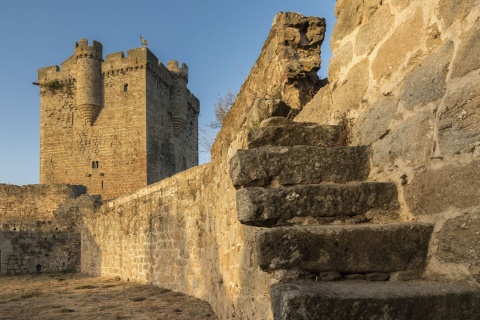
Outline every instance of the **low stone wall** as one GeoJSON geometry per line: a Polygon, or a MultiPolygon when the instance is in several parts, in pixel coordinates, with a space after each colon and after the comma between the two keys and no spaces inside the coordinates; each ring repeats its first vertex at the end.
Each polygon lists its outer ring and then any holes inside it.
{"type": "Polygon", "coordinates": [[[5,184],[0,184],[0,222],[4,222],[10,220],[52,220],[54,217],[54,211],[63,203],[70,199],[75,198],[87,192],[85,186],[75,186],[62,184],[50,185],[30,185],[20,186],[5,184]]]}
{"type": "Polygon", "coordinates": [[[58,185],[36,185],[20,186],[0,184],[0,274],[20,274],[41,272],[80,271],[80,233],[78,229],[78,221],[79,215],[73,216],[66,214],[58,214],[59,208],[76,198],[87,190],[82,186],[58,185]]]}
{"type": "Polygon", "coordinates": [[[156,285],[189,294],[210,302],[219,319],[268,319],[272,317],[270,307],[269,286],[272,282],[267,273],[260,272],[253,253],[257,228],[245,226],[237,222],[235,202],[235,189],[227,172],[227,164],[215,162],[190,169],[130,195],[119,198],[103,205],[98,212],[93,212],[85,217],[82,232],[82,271],[99,276],[119,276],[123,279],[156,285]]]}

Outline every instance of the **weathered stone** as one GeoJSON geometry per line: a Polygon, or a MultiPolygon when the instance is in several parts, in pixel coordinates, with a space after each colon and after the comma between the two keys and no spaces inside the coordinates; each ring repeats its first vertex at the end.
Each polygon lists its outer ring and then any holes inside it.
{"type": "Polygon", "coordinates": [[[293,147],[264,147],[247,150],[238,150],[235,156],[230,160],[230,176],[235,187],[268,186],[272,183],[280,185],[311,184],[323,182],[346,182],[366,179],[369,173],[369,148],[365,146],[353,147],[335,147],[331,148],[306,146],[297,146],[293,147]]]}
{"type": "Polygon", "coordinates": [[[315,281],[334,281],[338,280],[342,278],[341,274],[338,272],[332,271],[328,271],[330,272],[320,272],[316,278],[315,276],[315,281]]]}
{"type": "Polygon", "coordinates": [[[394,16],[390,12],[389,6],[383,6],[378,10],[374,16],[365,23],[362,24],[359,29],[355,45],[355,51],[356,55],[361,55],[366,52],[370,52],[386,35],[392,24],[394,20],[394,16]]]}
{"type": "Polygon", "coordinates": [[[433,128],[430,124],[431,113],[419,113],[419,114],[405,122],[394,131],[387,135],[372,146],[373,152],[373,164],[380,167],[392,165],[397,158],[401,158],[414,165],[425,162],[428,158],[430,160],[432,142],[433,128]]]}
{"type": "Polygon", "coordinates": [[[404,88],[400,98],[407,109],[412,109],[416,106],[422,106],[428,103],[442,98],[446,90],[446,84],[445,80],[448,72],[448,68],[453,54],[454,47],[452,42],[448,42],[435,53],[430,55],[423,61],[421,65],[417,67],[406,76],[404,83],[404,88]]]}
{"type": "Polygon", "coordinates": [[[329,119],[331,110],[333,106],[332,95],[332,85],[326,85],[320,89],[312,100],[308,103],[305,106],[302,110],[294,119],[295,122],[303,122],[310,121],[320,123],[326,123],[329,119]]]}
{"type": "Polygon", "coordinates": [[[403,23],[401,28],[398,28],[395,32],[379,49],[372,64],[372,70],[374,79],[376,80],[389,75],[397,69],[406,59],[408,53],[415,50],[421,43],[423,26],[423,17],[421,9],[418,9],[415,13],[410,16],[408,20],[403,23]]]}
{"type": "MultiPolygon", "coordinates": [[[[245,81],[234,103],[224,119],[223,125],[212,147],[212,159],[214,160],[222,154],[228,152],[232,141],[239,141],[239,148],[245,148],[243,144],[246,133],[245,128],[252,124],[253,108],[254,100],[258,98],[279,99],[291,108],[300,110],[315,94],[319,87],[320,83],[317,73],[320,67],[320,46],[323,41],[326,26],[325,19],[313,17],[305,17],[297,13],[279,13],[275,18],[271,30],[260,54],[248,77],[245,81]]],[[[264,113],[263,117],[268,117],[264,113]]]]}
{"type": "Polygon", "coordinates": [[[367,276],[365,274],[361,273],[346,273],[348,274],[344,274],[342,278],[346,280],[365,280],[367,276]]]}
{"type": "Polygon", "coordinates": [[[353,126],[352,131],[352,143],[355,145],[369,145],[389,133],[390,122],[392,121],[398,108],[398,101],[391,98],[385,98],[375,103],[361,114],[353,126]]]}
{"type": "Polygon", "coordinates": [[[369,71],[368,73],[369,63],[368,59],[364,59],[351,68],[347,76],[348,81],[344,82],[335,89],[332,94],[333,104],[338,113],[345,113],[349,110],[357,109],[365,94],[369,83],[369,71]]]}
{"type": "MultiPolygon", "coordinates": [[[[456,263],[464,263],[472,265],[477,265],[480,258],[480,213],[477,209],[462,216],[447,220],[438,234],[438,255],[441,260],[456,263]]],[[[478,278],[480,274],[476,274],[478,278]]]]}
{"type": "Polygon", "coordinates": [[[440,17],[444,20],[445,28],[446,29],[452,25],[456,21],[461,21],[467,16],[471,9],[474,5],[478,4],[477,0],[441,0],[438,4],[438,8],[440,15],[440,17]]]}
{"type": "Polygon", "coordinates": [[[363,19],[364,5],[364,1],[360,0],[341,0],[336,2],[335,9],[335,15],[337,19],[333,31],[332,30],[331,43],[333,44],[343,38],[351,32],[359,25],[360,25],[363,19]]]}
{"type": "Polygon", "coordinates": [[[280,320],[300,320],[306,319],[327,320],[331,319],[340,320],[348,320],[352,319],[365,320],[375,319],[396,320],[430,319],[477,320],[480,313],[480,295],[479,290],[471,287],[451,284],[434,284],[423,282],[415,282],[411,283],[403,282],[379,282],[349,281],[347,282],[332,282],[314,283],[310,282],[298,283],[282,283],[274,285],[270,288],[274,318],[280,320]]]}
{"type": "Polygon", "coordinates": [[[461,77],[472,71],[480,68],[480,26],[477,24],[462,36],[462,40],[459,47],[453,64],[452,73],[451,78],[461,77]]]}
{"type": "Polygon", "coordinates": [[[363,182],[355,182],[347,184],[332,184],[302,185],[284,188],[243,188],[237,191],[237,208],[238,220],[245,224],[258,225],[269,225],[279,222],[283,222],[294,217],[346,217],[370,213],[380,215],[396,215],[399,208],[397,200],[397,193],[396,186],[391,183],[363,182]]]}
{"type": "Polygon", "coordinates": [[[473,152],[479,143],[480,131],[478,124],[480,121],[480,114],[479,110],[480,104],[480,82],[469,83],[448,95],[445,100],[445,108],[440,111],[438,123],[438,132],[440,152],[445,155],[452,155],[464,152],[473,152]]]}
{"type": "Polygon", "coordinates": [[[310,123],[303,125],[300,123],[291,121],[290,123],[278,126],[277,125],[267,126],[264,125],[250,131],[247,137],[247,145],[249,149],[259,147],[271,145],[272,146],[291,146],[302,145],[326,147],[340,146],[340,132],[341,128],[338,126],[327,126],[313,125],[310,123]]]}
{"type": "Polygon", "coordinates": [[[39,220],[52,220],[54,217],[54,211],[63,203],[71,199],[75,199],[81,195],[86,193],[86,187],[78,185],[57,184],[47,185],[31,185],[19,186],[0,183],[0,221],[15,220],[15,219],[32,221],[39,220]]]}
{"type": "Polygon", "coordinates": [[[389,279],[390,275],[389,273],[367,273],[366,276],[366,280],[369,281],[386,281],[389,279]]]}
{"type": "Polygon", "coordinates": [[[340,47],[335,53],[332,57],[329,63],[328,72],[328,78],[331,83],[335,82],[338,80],[341,69],[347,66],[351,61],[353,57],[353,45],[351,41],[340,47]]]}
{"type": "Polygon", "coordinates": [[[450,208],[455,208],[462,209],[480,205],[480,197],[478,197],[480,186],[480,161],[477,160],[467,164],[447,165],[437,169],[431,169],[416,176],[411,183],[405,186],[405,199],[413,214],[418,215],[433,215],[445,211],[450,208]]]}
{"type": "Polygon", "coordinates": [[[414,223],[408,224],[365,225],[339,225],[279,227],[262,230],[257,236],[257,245],[258,263],[262,270],[269,271],[281,269],[297,269],[314,272],[333,271],[344,273],[388,272],[418,269],[423,266],[433,225],[414,223]]]}
{"type": "Polygon", "coordinates": [[[337,20],[332,33],[332,44],[342,39],[350,33],[359,25],[367,21],[375,14],[377,10],[382,4],[382,0],[368,0],[364,1],[356,0],[341,0],[336,2],[335,13],[337,20]]]}
{"type": "Polygon", "coordinates": [[[406,7],[410,5],[411,1],[412,0],[391,0],[392,4],[400,10],[402,10],[406,8],[406,7]]]}
{"type": "Polygon", "coordinates": [[[263,99],[259,98],[254,101],[253,106],[252,112],[251,127],[255,127],[263,121],[271,117],[282,117],[286,118],[289,114],[291,112],[291,108],[282,101],[278,99],[263,99]]]}

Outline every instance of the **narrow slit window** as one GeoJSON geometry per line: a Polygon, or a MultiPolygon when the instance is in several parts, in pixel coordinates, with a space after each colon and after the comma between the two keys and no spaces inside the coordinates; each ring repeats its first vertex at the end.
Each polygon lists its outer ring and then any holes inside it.
{"type": "Polygon", "coordinates": [[[124,92],[128,92],[128,84],[124,84],[124,92]]]}

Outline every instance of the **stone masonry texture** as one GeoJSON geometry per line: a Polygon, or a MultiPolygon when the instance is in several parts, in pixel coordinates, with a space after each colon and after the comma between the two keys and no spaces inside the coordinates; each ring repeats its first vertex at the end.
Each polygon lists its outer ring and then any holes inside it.
{"type": "Polygon", "coordinates": [[[469,225],[474,226],[478,218],[480,136],[480,86],[478,80],[480,76],[479,41],[480,2],[473,0],[441,0],[425,1],[393,0],[385,1],[337,0],[335,13],[337,17],[331,41],[333,56],[330,63],[327,82],[293,121],[307,121],[322,124],[338,124],[340,118],[345,117],[351,122],[351,140],[353,145],[371,145],[372,164],[369,179],[375,181],[393,181],[398,187],[403,219],[434,223],[435,227],[429,252],[426,275],[435,279],[462,280],[478,286],[480,274],[478,251],[473,244],[478,243],[478,236],[469,225]],[[350,86],[348,94],[342,88],[350,86]]]}
{"type": "Polygon", "coordinates": [[[81,186],[57,185],[29,185],[21,187],[10,185],[0,184],[0,274],[6,274],[11,275],[42,272],[80,271],[80,235],[79,220],[68,215],[56,220],[56,212],[59,207],[74,200],[86,192],[85,187],[81,186]]]}
{"type": "MultiPolygon", "coordinates": [[[[342,124],[353,146],[369,144],[357,155],[364,169],[353,170],[347,164],[344,171],[351,170],[372,182],[394,182],[398,190],[399,219],[410,222],[410,227],[397,226],[393,233],[381,233],[385,243],[380,243],[375,230],[393,228],[385,224],[362,230],[364,238],[414,257],[414,268],[421,266],[423,279],[463,282],[480,288],[478,244],[479,207],[478,198],[479,127],[478,122],[480,64],[478,59],[478,26],[480,7],[478,1],[439,0],[425,1],[393,0],[337,0],[335,12],[337,19],[331,42],[333,56],[326,81],[318,79],[319,55],[326,27],[325,20],[293,13],[281,13],[276,16],[267,40],[226,119],[212,149],[212,162],[154,182],[196,164],[196,142],[194,136],[199,101],[186,89],[187,67],[174,62],[162,66],[147,48],[132,49],[126,54],[114,53],[101,60],[101,43],[80,40],[73,54],[59,67],[40,68],[41,112],[41,183],[63,182],[86,185],[86,193],[102,195],[104,200],[118,197],[101,205],[99,198],[81,194],[75,187],[27,187],[5,186],[0,188],[0,263],[2,273],[36,272],[78,269],[90,274],[149,283],[193,295],[209,302],[220,319],[274,319],[269,288],[291,276],[282,269],[262,272],[255,247],[261,234],[281,232],[284,227],[265,229],[239,223],[237,216],[237,188],[250,188],[242,181],[232,182],[229,172],[238,160],[237,149],[247,149],[249,131],[271,115],[284,115],[299,123],[342,124]],[[178,114],[166,111],[175,106],[178,114]],[[50,195],[41,188],[53,188],[50,195]],[[184,141],[189,149],[178,148],[184,141]]],[[[478,297],[453,291],[434,299],[417,298],[416,318],[425,319],[437,312],[451,319],[477,319],[478,297]],[[459,302],[446,309],[448,301],[459,302]]],[[[260,171],[265,165],[249,155],[253,173],[242,172],[255,187],[290,187],[300,179],[292,175],[283,186],[260,171]]],[[[255,151],[267,161],[266,150],[304,150],[293,154],[311,164],[310,171],[298,162],[299,175],[309,179],[315,167],[310,147],[262,147],[239,152],[255,151]]],[[[364,267],[353,261],[351,271],[376,271],[378,275],[362,277],[382,278],[377,269],[368,268],[368,259],[382,262],[386,271],[392,263],[400,269],[410,268],[392,260],[391,250],[376,256],[359,257],[364,267]]],[[[413,319],[397,299],[391,318],[413,319]]],[[[362,292],[382,298],[381,284],[362,285],[362,292]]],[[[313,238],[302,233],[307,243],[311,238],[312,252],[319,250],[316,237],[323,234],[318,229],[313,238]]],[[[338,245],[349,241],[361,251],[364,247],[351,236],[338,238],[338,245]]],[[[342,292],[343,282],[330,284],[329,292],[342,292]]],[[[343,304],[335,309],[355,313],[355,298],[350,309],[343,304]]],[[[326,244],[338,258],[334,240],[326,244]]],[[[337,279],[335,272],[328,270],[324,278],[337,279]]],[[[298,310],[315,313],[319,309],[294,307],[298,310]]],[[[418,285],[415,290],[436,291],[430,287],[418,285]]],[[[389,288],[411,285],[387,282],[389,288]]],[[[292,227],[301,230],[320,228],[315,226],[292,227]]],[[[348,228],[355,235],[359,224],[348,228]]],[[[403,298],[413,291],[404,287],[403,298]]],[[[273,169],[276,164],[267,162],[266,169],[273,169]]],[[[343,230],[334,224],[328,230],[343,230]]],[[[297,259],[296,252],[286,258],[297,259]]],[[[391,274],[397,281],[401,274],[391,274]]]]}

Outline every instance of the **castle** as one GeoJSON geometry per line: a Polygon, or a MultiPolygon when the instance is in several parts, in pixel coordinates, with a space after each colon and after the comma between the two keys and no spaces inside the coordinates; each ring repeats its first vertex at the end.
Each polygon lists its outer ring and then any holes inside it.
{"type": "Polygon", "coordinates": [[[177,61],[169,61],[165,67],[148,48],[144,47],[129,50],[127,56],[120,52],[107,55],[106,60],[102,60],[102,44],[94,40],[89,46],[87,38],[75,43],[74,54],[61,64],[61,68],[54,66],[38,69],[38,84],[40,88],[40,184],[66,183],[86,186],[88,194],[100,194],[105,200],[134,191],[198,164],[198,127],[199,101],[188,89],[188,67],[184,64],[179,66],[177,61]]]}
{"type": "MultiPolygon", "coordinates": [[[[71,271],[150,284],[192,295],[209,302],[219,319],[479,319],[480,309],[480,126],[480,40],[480,4],[453,0],[415,1],[388,1],[337,0],[337,19],[332,33],[333,55],[328,67],[328,78],[308,103],[302,99],[312,93],[312,82],[321,63],[319,54],[326,27],[325,20],[293,13],[279,13],[256,62],[227,115],[213,147],[211,161],[109,201],[85,194],[85,187],[53,184],[18,186],[0,184],[0,274],[71,271]],[[293,121],[275,116],[286,107],[302,107],[293,121]]],[[[62,68],[65,78],[53,77],[41,81],[42,99],[48,99],[61,110],[66,105],[80,103],[73,98],[80,79],[68,81],[68,59],[62,68]]],[[[95,151],[107,137],[86,135],[99,127],[108,107],[105,99],[97,116],[96,101],[87,101],[84,113],[72,109],[74,126],[82,121],[85,132],[79,139],[95,151]]],[[[114,145],[106,158],[74,158],[85,162],[82,173],[86,179],[108,176],[103,164],[141,144],[114,145]]],[[[60,144],[50,147],[51,162],[61,168],[67,168],[56,160],[81,152],[60,144]]],[[[69,114],[51,110],[49,114],[42,111],[42,126],[47,116],[56,120],[59,127],[72,126],[69,114]]],[[[129,99],[135,82],[120,80],[115,87],[103,87],[107,98],[107,89],[120,90],[129,99]]],[[[68,130],[49,128],[51,135],[68,130]]],[[[73,141],[72,137],[61,136],[59,141],[73,141]]],[[[137,176],[132,162],[131,180],[137,176]]],[[[57,67],[46,70],[57,76],[57,67]]]]}

